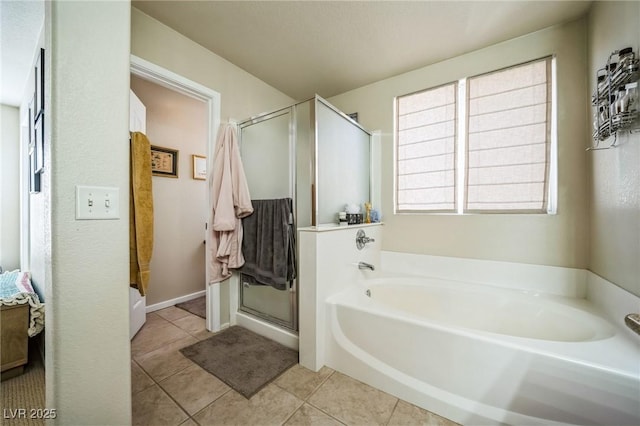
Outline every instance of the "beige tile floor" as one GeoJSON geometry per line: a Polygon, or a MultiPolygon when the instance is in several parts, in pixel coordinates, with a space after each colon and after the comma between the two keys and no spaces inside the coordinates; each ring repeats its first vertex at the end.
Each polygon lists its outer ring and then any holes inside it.
{"type": "Polygon", "coordinates": [[[170,307],[147,315],[147,322],[132,341],[132,385],[133,425],[375,425],[436,425],[451,426],[456,424],[444,418],[415,406],[326,367],[315,373],[299,365],[293,366],[251,398],[247,399],[182,355],[179,349],[212,336],[206,329],[205,320],[178,308],[170,307]]]}

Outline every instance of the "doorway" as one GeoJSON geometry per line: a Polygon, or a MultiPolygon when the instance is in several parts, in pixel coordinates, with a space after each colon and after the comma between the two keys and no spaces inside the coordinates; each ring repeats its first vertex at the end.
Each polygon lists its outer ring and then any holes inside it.
{"type": "MultiPolygon", "coordinates": [[[[215,136],[220,120],[220,95],[216,92],[170,71],[132,55],[131,60],[131,70],[132,78],[144,80],[144,83],[152,83],[161,87],[204,103],[205,139],[204,152],[178,152],[178,160],[182,156],[181,167],[178,168],[178,175],[186,179],[187,184],[196,184],[196,191],[202,189],[202,197],[204,201],[198,209],[204,210],[197,213],[202,219],[197,226],[201,227],[200,241],[202,253],[204,253],[205,226],[210,220],[211,205],[208,174],[205,182],[194,178],[192,167],[193,155],[198,155],[205,158],[207,172],[210,173],[215,141],[215,136]]],[[[220,283],[209,284],[208,277],[203,276],[204,282],[200,289],[204,288],[206,292],[207,306],[207,313],[206,326],[209,331],[219,331],[221,322],[220,315],[220,283]]],[[[180,247],[170,247],[176,254],[180,256],[180,247]]],[[[162,177],[168,182],[161,182],[166,187],[170,179],[162,177]]],[[[156,308],[163,308],[162,304],[156,304],[156,308]]],[[[169,301],[167,306],[175,303],[169,301]]],[[[184,225],[177,222],[176,226],[184,225]]]]}

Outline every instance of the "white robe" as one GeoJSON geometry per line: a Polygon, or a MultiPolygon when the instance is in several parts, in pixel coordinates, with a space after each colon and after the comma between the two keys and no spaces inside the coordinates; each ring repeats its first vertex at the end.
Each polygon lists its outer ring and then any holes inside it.
{"type": "Polygon", "coordinates": [[[242,239],[243,235],[241,219],[253,213],[253,208],[241,160],[234,126],[230,124],[222,124],[219,129],[210,183],[211,197],[212,201],[210,227],[207,233],[207,264],[209,283],[216,283],[231,277],[231,269],[238,268],[244,264],[244,258],[242,254],[242,239]]]}

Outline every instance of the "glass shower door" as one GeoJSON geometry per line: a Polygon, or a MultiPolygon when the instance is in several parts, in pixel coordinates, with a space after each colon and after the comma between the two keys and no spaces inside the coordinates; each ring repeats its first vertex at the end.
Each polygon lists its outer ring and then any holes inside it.
{"type": "MultiPolygon", "coordinates": [[[[292,108],[288,108],[240,124],[240,150],[246,177],[252,199],[271,199],[290,198],[294,199],[295,181],[294,162],[295,154],[292,124],[292,108]]],[[[298,327],[295,312],[296,299],[295,286],[291,282],[288,290],[277,290],[270,286],[251,284],[240,274],[240,310],[294,330],[298,327]]]]}

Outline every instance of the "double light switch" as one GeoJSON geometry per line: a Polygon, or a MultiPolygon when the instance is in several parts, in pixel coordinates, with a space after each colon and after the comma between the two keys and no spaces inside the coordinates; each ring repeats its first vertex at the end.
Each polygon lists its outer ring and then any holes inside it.
{"type": "Polygon", "coordinates": [[[91,220],[119,219],[119,188],[115,187],[77,186],[76,186],[76,219],[91,220]]]}

